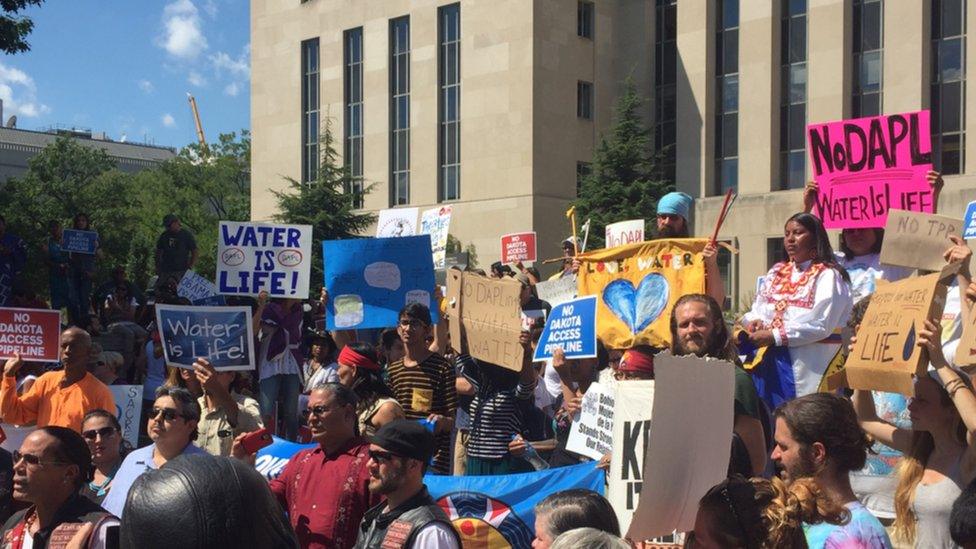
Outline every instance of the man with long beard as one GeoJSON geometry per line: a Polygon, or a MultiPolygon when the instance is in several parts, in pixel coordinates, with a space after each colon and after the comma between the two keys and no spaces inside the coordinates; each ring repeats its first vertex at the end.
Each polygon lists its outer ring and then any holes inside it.
{"type": "MultiPolygon", "coordinates": [[[[671,192],[660,198],[657,205],[656,221],[657,239],[671,239],[692,238],[689,226],[689,217],[691,208],[693,204],[693,198],[684,192],[671,192]]],[[[716,243],[710,241],[705,247],[702,253],[705,265],[706,291],[720,305],[724,306],[725,298],[725,289],[718,263],[718,248],[716,243]]]]}

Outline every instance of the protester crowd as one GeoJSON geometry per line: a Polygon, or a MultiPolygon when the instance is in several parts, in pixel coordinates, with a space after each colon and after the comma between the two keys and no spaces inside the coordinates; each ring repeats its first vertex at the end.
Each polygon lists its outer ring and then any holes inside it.
{"type": "MultiPolygon", "coordinates": [[[[567,449],[570,428],[590,385],[653,379],[656,353],[724,359],[735,370],[728,478],[702,496],[693,530],[683,534],[686,547],[976,547],[976,401],[969,375],[952,363],[964,311],[976,303],[976,287],[970,276],[971,251],[962,240],[946,241],[945,261],[959,266],[943,312],[918,331],[918,343],[927,353],[930,375],[917,378],[913,398],[825,387],[829,363],[852,343],[876,285],[913,276],[912,271],[880,263],[883,229],[844,229],[835,253],[820,218],[810,213],[817,187],[808,184],[802,211],[784,221],[785,257],[761,279],[753,306],[732,324],[724,318],[725,293],[714,241],[704,248],[705,292],[681,296],[671,311],[669,349],[640,343],[617,350],[600,343],[594,358],[568,358],[559,349],[549,361],[532,361],[543,324],[526,325],[519,340],[523,359],[519,372],[475,358],[464,342],[451,341],[447,318],[434,324],[430,308],[413,302],[399,312],[397,323],[382,330],[326,331],[322,321],[331,299],[325,288],[317,300],[231,297],[227,304],[251,306],[258,361],[254,372],[223,371],[201,357],[190,369],[167,366],[153,309],[156,304],[189,304],[176,287],[198,258],[194,236],[169,214],[157,244],[154,281],[145,290],[128,280],[125,267],[114,268],[108,281],[94,280],[97,264],[112,258],[61,251],[61,224],[55,220],[45,249],[29,250],[0,216],[0,275],[12,279],[10,295],[0,295],[0,307],[65,309],[59,366],[52,367],[15,357],[6,361],[0,386],[0,414],[5,425],[34,427],[14,453],[0,452],[0,505],[3,547],[173,547],[462,547],[462,536],[425,487],[425,475],[508,475],[592,461],[567,449]],[[124,441],[109,384],[142,385],[143,423],[137,448],[124,441]],[[298,452],[270,483],[253,468],[255,453],[271,436],[315,444],[298,452]],[[17,280],[29,253],[43,254],[50,271],[49,304],[17,280]],[[882,444],[899,462],[891,474],[871,475],[870,464],[882,444]]],[[[570,490],[547,495],[535,508],[534,548],[639,546],[643,540],[625,540],[613,506],[596,491],[570,490]]],[[[673,192],[660,199],[656,216],[657,238],[688,239],[692,198],[673,192]]],[[[552,310],[534,290],[542,278],[537,268],[498,263],[483,275],[517,281],[522,310],[552,310]]],[[[582,241],[572,236],[561,243],[562,265],[551,279],[577,276],[582,241]]],[[[71,226],[88,230],[88,216],[79,212],[71,226]]],[[[928,177],[937,195],[943,180],[933,171],[928,177]]]]}

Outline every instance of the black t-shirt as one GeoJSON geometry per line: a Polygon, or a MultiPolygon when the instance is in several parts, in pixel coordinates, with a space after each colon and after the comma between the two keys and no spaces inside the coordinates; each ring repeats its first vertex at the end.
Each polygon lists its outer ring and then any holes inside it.
{"type": "Polygon", "coordinates": [[[188,230],[181,228],[176,234],[167,230],[160,235],[156,247],[161,253],[158,268],[158,272],[168,272],[183,271],[189,268],[189,261],[190,255],[197,247],[194,237],[188,230]]]}

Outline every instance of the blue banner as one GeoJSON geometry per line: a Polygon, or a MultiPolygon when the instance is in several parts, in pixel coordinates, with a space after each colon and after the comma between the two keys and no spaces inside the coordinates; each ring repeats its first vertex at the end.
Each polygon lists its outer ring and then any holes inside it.
{"type": "Polygon", "coordinates": [[[256,455],[255,468],[263,475],[270,480],[276,478],[294,455],[304,449],[316,447],[316,443],[306,444],[294,443],[273,435],[273,443],[259,450],[256,455]]]}
{"type": "Polygon", "coordinates": [[[62,251],[86,254],[95,254],[98,246],[98,234],[94,231],[89,231],[69,229],[62,230],[62,251]]]}
{"type": "Polygon", "coordinates": [[[166,363],[178,367],[190,368],[196,358],[207,358],[216,370],[253,370],[255,366],[252,319],[250,307],[205,307],[156,304],[157,325],[161,333],[166,363]]]}
{"type": "Polygon", "coordinates": [[[547,320],[535,351],[533,361],[541,361],[551,359],[555,348],[562,348],[567,358],[590,358],[596,356],[596,318],[597,298],[594,294],[560,304],[553,308],[547,320]]]}
{"type": "Polygon", "coordinates": [[[972,201],[968,205],[965,213],[963,227],[963,238],[968,240],[976,238],[976,201],[972,201]]]}
{"type": "Polygon", "coordinates": [[[323,242],[324,281],[330,297],[326,314],[326,325],[328,330],[394,327],[397,323],[399,311],[408,303],[417,302],[429,307],[433,323],[438,323],[438,307],[433,305],[432,295],[435,285],[429,234],[409,237],[357,239],[323,242]]]}

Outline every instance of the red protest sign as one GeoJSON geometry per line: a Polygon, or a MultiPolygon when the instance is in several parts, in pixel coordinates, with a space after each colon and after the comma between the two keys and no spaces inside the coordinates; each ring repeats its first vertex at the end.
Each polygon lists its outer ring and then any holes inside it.
{"type": "Polygon", "coordinates": [[[60,311],[11,308],[0,308],[0,359],[12,358],[18,352],[24,360],[49,362],[59,362],[60,327],[60,311]]]}
{"type": "Polygon", "coordinates": [[[506,264],[530,261],[536,261],[536,232],[526,232],[505,235],[501,237],[501,263],[506,264]]]}

